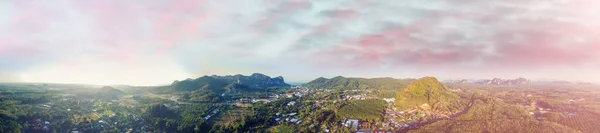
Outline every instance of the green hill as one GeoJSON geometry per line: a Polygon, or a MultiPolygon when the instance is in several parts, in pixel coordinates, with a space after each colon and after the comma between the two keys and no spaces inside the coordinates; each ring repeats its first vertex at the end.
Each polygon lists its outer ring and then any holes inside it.
{"type": "Polygon", "coordinates": [[[232,84],[240,84],[244,86],[244,88],[253,89],[257,90],[262,89],[273,87],[288,87],[291,85],[286,84],[281,76],[273,78],[259,73],[255,73],[249,76],[240,75],[226,76],[215,76],[217,75],[209,76],[205,76],[195,79],[187,79],[183,81],[177,81],[173,82],[171,86],[170,86],[172,90],[177,91],[193,91],[201,88],[210,90],[216,93],[222,93],[227,91],[226,87],[232,84]]]}
{"type": "Polygon", "coordinates": [[[437,111],[443,111],[456,112],[462,110],[464,107],[464,103],[456,93],[452,92],[444,87],[436,78],[432,77],[426,77],[415,81],[409,85],[401,92],[397,93],[395,104],[401,109],[421,108],[425,109],[429,109],[437,111]]]}
{"type": "Polygon", "coordinates": [[[97,98],[107,100],[114,100],[119,99],[124,96],[125,93],[122,91],[109,86],[105,86],[101,88],[100,88],[96,94],[97,96],[97,98]]]}
{"type": "Polygon", "coordinates": [[[158,90],[166,91],[162,93],[170,93],[174,92],[179,93],[183,93],[183,98],[180,100],[187,102],[217,102],[223,99],[221,96],[226,94],[228,95],[233,94],[246,96],[251,93],[260,93],[287,88],[291,85],[285,83],[283,77],[277,77],[273,78],[259,73],[255,73],[249,76],[240,75],[216,76],[217,75],[200,77],[196,79],[188,79],[181,81],[174,81],[171,85],[158,88],[158,90]]]}
{"type": "Polygon", "coordinates": [[[319,88],[330,89],[400,89],[404,87],[413,80],[408,79],[406,80],[390,78],[374,78],[370,79],[364,78],[350,78],[339,76],[329,79],[321,77],[314,80],[303,85],[310,88],[319,89],[319,88]]]}
{"type": "Polygon", "coordinates": [[[220,80],[214,77],[206,76],[205,76],[195,79],[189,79],[182,81],[176,81],[170,86],[172,90],[177,91],[192,91],[200,89],[207,89],[213,92],[217,93],[221,93],[225,91],[224,87],[230,84],[231,83],[225,82],[227,81],[220,80]]]}
{"type": "Polygon", "coordinates": [[[304,86],[313,89],[340,89],[342,90],[353,89],[374,90],[378,96],[386,98],[390,98],[394,97],[396,92],[406,87],[409,83],[413,81],[412,79],[405,79],[383,78],[370,78],[372,79],[364,78],[351,78],[339,76],[329,79],[321,77],[314,80],[303,85],[304,86]]]}

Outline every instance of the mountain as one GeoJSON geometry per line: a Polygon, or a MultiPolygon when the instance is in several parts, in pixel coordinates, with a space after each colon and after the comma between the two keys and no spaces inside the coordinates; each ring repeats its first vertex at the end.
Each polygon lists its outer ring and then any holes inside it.
{"type": "Polygon", "coordinates": [[[409,83],[413,80],[411,79],[405,79],[383,78],[374,78],[370,79],[364,78],[350,78],[339,76],[329,79],[321,77],[302,85],[309,88],[318,89],[395,89],[401,89],[405,87],[409,83]]]}
{"type": "Polygon", "coordinates": [[[227,86],[230,86],[232,84],[239,84],[247,88],[252,89],[260,89],[272,87],[289,87],[290,85],[285,83],[283,77],[279,76],[278,77],[272,78],[263,74],[255,73],[249,76],[239,75],[216,76],[216,75],[209,76],[205,76],[195,79],[187,79],[183,81],[177,81],[173,82],[170,86],[173,90],[178,91],[193,91],[201,88],[210,90],[217,93],[221,93],[227,91],[227,86]]]}
{"type": "Polygon", "coordinates": [[[229,83],[237,83],[246,85],[250,87],[259,88],[275,87],[282,86],[289,86],[291,85],[285,83],[283,77],[280,76],[272,78],[263,74],[257,73],[255,73],[249,76],[239,75],[241,74],[230,76],[214,76],[216,75],[211,76],[211,77],[222,80],[229,83]]]}
{"type": "Polygon", "coordinates": [[[115,100],[120,98],[126,94],[122,91],[109,86],[105,86],[101,88],[100,88],[96,94],[96,95],[99,99],[110,100],[115,100]]]}
{"type": "Polygon", "coordinates": [[[398,108],[405,109],[420,108],[425,110],[444,111],[455,112],[461,110],[464,106],[462,101],[459,96],[455,93],[444,87],[436,78],[432,77],[424,77],[413,82],[401,92],[397,93],[396,99],[395,103],[398,108]]]}
{"type": "Polygon", "coordinates": [[[528,84],[529,82],[529,80],[524,78],[510,79],[492,78],[494,79],[488,80],[490,79],[480,80],[474,83],[478,84],[495,85],[517,85],[528,84]]]}

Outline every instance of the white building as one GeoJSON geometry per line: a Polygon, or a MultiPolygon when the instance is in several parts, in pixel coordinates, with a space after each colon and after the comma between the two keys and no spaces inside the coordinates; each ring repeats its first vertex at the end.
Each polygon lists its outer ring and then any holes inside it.
{"type": "Polygon", "coordinates": [[[294,101],[289,102],[287,105],[290,106],[295,106],[296,102],[294,101]]]}
{"type": "Polygon", "coordinates": [[[383,98],[383,100],[389,103],[393,103],[395,100],[395,98],[383,98]]]}

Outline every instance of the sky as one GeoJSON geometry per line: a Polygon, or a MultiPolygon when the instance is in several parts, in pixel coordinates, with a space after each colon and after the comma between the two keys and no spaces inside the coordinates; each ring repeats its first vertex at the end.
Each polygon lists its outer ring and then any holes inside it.
{"type": "Polygon", "coordinates": [[[287,82],[306,82],[319,77],[332,77],[340,75],[351,77],[368,77],[418,78],[425,76],[433,76],[444,79],[518,78],[541,79],[600,82],[600,7],[600,1],[596,0],[386,0],[126,0],[1,0],[0,5],[0,82],[39,82],[105,84],[150,85],[167,84],[173,81],[205,75],[224,75],[262,73],[271,76],[283,76],[287,82]]]}

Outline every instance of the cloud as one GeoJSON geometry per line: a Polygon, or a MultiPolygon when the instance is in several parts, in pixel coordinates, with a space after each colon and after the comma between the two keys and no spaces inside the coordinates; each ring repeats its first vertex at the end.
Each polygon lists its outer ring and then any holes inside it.
{"type": "MultiPolygon", "coordinates": [[[[532,2],[526,6],[519,6],[511,1],[503,3],[482,1],[468,1],[471,3],[454,3],[450,1],[445,8],[430,9],[426,7],[412,6],[418,10],[424,11],[420,17],[407,24],[387,22],[391,25],[371,33],[348,39],[334,47],[317,52],[314,58],[320,58],[321,62],[341,61],[346,66],[364,68],[375,68],[388,65],[421,67],[422,66],[440,65],[481,64],[480,68],[495,67],[510,67],[518,69],[541,67],[570,67],[574,64],[582,64],[592,62],[598,63],[598,55],[594,52],[599,46],[597,36],[599,27],[595,25],[584,25],[590,21],[597,21],[593,16],[564,16],[555,14],[573,14],[572,10],[562,7],[565,3],[551,1],[547,2],[539,1],[532,2]]],[[[383,14],[378,17],[401,17],[403,15],[383,14]]]]}
{"type": "MultiPolygon", "coordinates": [[[[256,1],[214,0],[179,0],[121,1],[117,0],[91,1],[64,0],[58,1],[15,1],[0,1],[0,63],[0,69],[12,75],[26,74],[35,77],[35,73],[46,75],[44,71],[75,69],[82,73],[97,75],[95,71],[106,73],[123,73],[134,68],[125,66],[119,70],[118,64],[140,67],[157,64],[138,74],[147,75],[153,71],[177,73],[162,80],[172,80],[207,74],[228,74],[260,72],[288,77],[294,80],[307,80],[324,75],[391,76],[386,73],[400,73],[409,76],[430,76],[441,73],[445,75],[469,75],[488,76],[497,74],[485,70],[510,73],[504,76],[520,77],[523,71],[540,70],[540,74],[548,71],[567,69],[555,75],[529,74],[535,76],[594,77],[589,75],[569,75],[570,69],[593,72],[600,63],[598,55],[600,23],[598,18],[600,2],[589,0],[550,0],[544,1],[526,0],[491,1],[481,0],[406,0],[402,1],[386,0],[371,1],[355,0],[260,0],[256,1]],[[102,70],[93,63],[108,65],[112,69],[102,70]]],[[[97,78],[98,83],[118,82],[97,78]]],[[[153,79],[145,83],[150,84],[159,79],[153,79]]]]}

